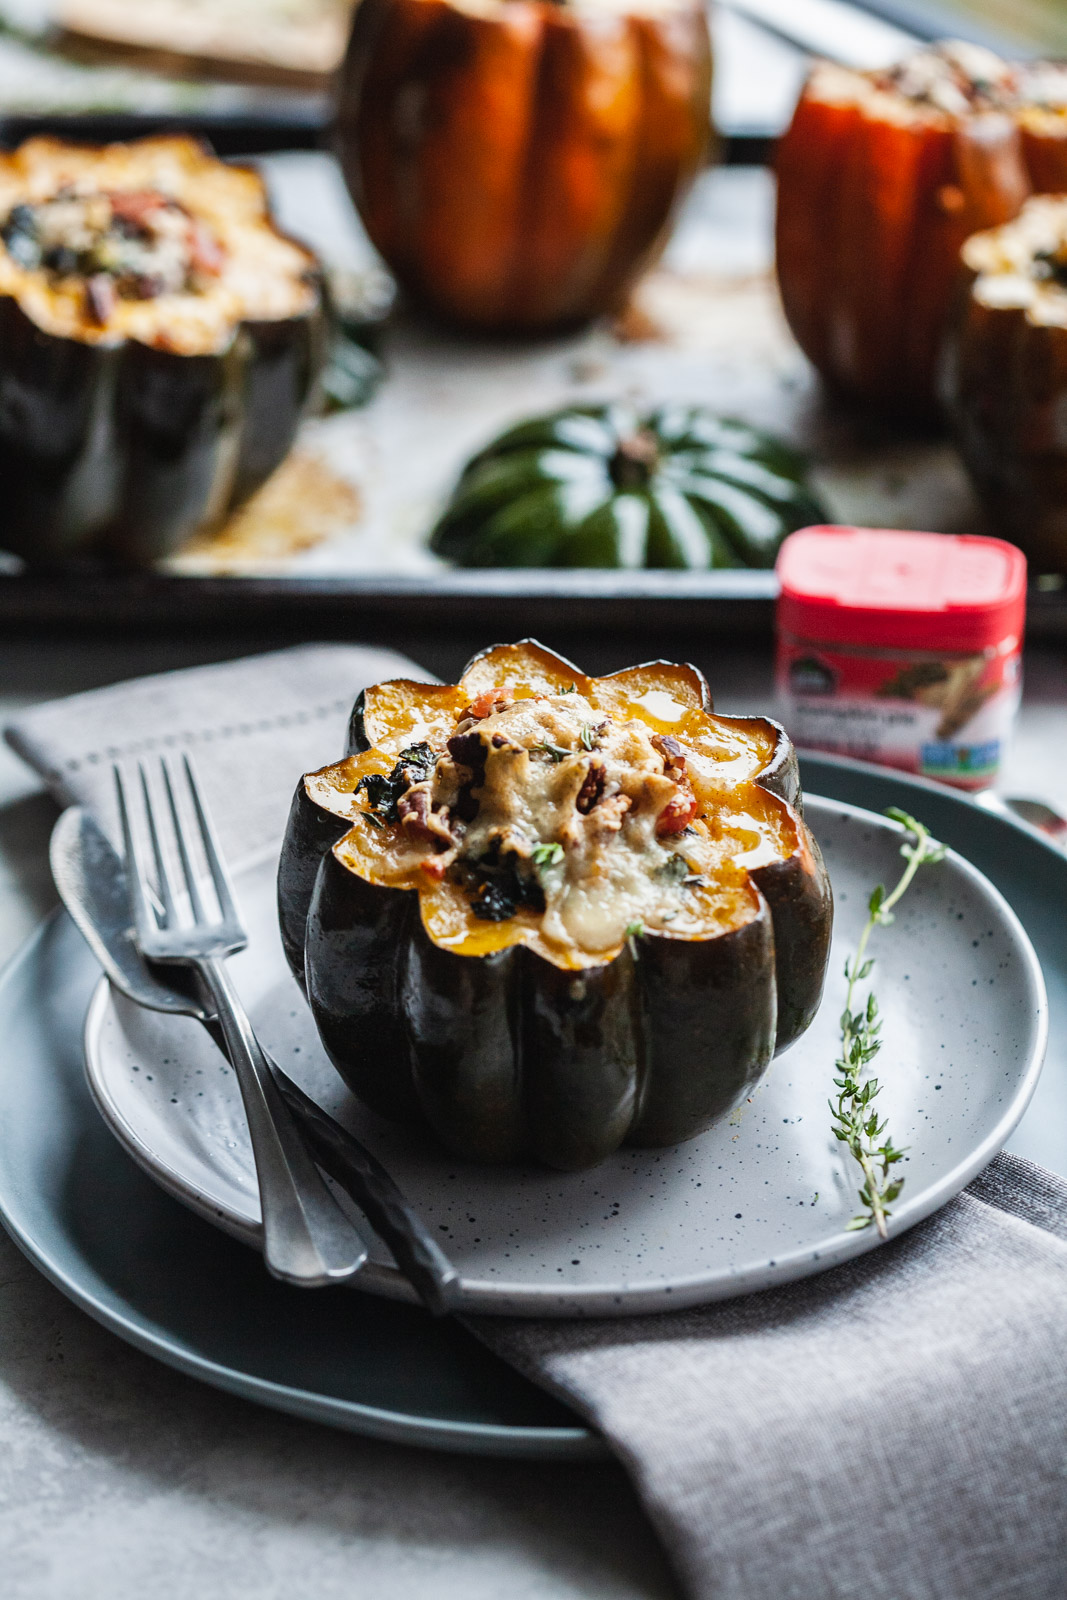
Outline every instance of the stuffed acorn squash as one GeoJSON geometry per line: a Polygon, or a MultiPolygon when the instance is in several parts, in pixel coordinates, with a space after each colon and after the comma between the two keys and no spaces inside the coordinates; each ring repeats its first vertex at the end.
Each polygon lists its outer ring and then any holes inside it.
{"type": "Polygon", "coordinates": [[[321,361],[323,316],[318,264],[309,252],[279,232],[271,220],[262,178],[251,170],[221,164],[190,138],[164,137],[95,149],[36,138],[0,160],[0,545],[33,562],[104,548],[126,560],[145,561],[164,555],[196,530],[212,526],[258,487],[287,454],[321,361]]]}
{"type": "Polygon", "coordinates": [[[959,451],[997,532],[1021,547],[1037,572],[1067,573],[1067,268],[1067,196],[1042,196],[1030,198],[1017,218],[1003,227],[974,234],[961,252],[964,274],[942,364],[942,396],[959,451]]]}
{"type": "Polygon", "coordinates": [[[492,648],[472,661],[457,686],[388,681],[364,692],[354,711],[349,756],[299,781],[280,863],[279,911],[287,955],[307,994],[325,1047],[352,1091],[377,1113],[427,1123],[447,1146],[470,1160],[503,1161],[530,1156],[563,1170],[593,1165],[622,1144],[669,1145],[696,1135],[750,1092],[772,1057],[808,1027],[821,995],[832,921],[831,889],[817,847],[802,818],[795,754],[782,730],[768,719],[715,716],[703,676],[692,667],[657,662],[595,680],[534,642],[492,648]]]}
{"type": "Polygon", "coordinates": [[[638,568],[772,567],[784,536],[802,526],[826,520],[823,509],[807,486],[805,459],[784,443],[741,422],[716,416],[697,406],[674,404],[642,416],[623,404],[574,407],[523,422],[501,434],[467,464],[430,540],[433,551],[463,566],[540,566],[638,568]]]}

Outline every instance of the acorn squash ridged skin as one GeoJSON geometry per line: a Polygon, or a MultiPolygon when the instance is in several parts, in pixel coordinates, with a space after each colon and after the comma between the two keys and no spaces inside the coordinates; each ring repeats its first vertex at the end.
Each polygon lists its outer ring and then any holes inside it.
{"type": "Polygon", "coordinates": [[[219,162],[207,146],[184,134],[164,135],[90,147],[39,136],[0,156],[0,506],[0,548],[38,565],[97,555],[140,566],[169,555],[193,534],[210,532],[262,485],[288,454],[324,361],[328,333],[323,271],[314,253],[275,226],[263,177],[254,168],[219,162]],[[116,239],[134,229],[146,199],[186,212],[194,274],[181,288],[144,257],[115,255],[116,239]],[[109,198],[109,233],[89,245],[77,231],[44,253],[34,209],[63,198],[109,198]]]}
{"type": "Polygon", "coordinates": [[[663,250],[676,209],[705,161],[710,135],[711,45],[706,10],[690,0],[614,13],[532,0],[519,6],[475,7],[447,0],[364,0],[356,9],[348,51],[338,74],[335,143],[350,193],[373,243],[412,301],[454,324],[482,330],[531,334],[572,327],[622,304],[629,287],[663,250]]]}
{"type": "Polygon", "coordinates": [[[957,449],[996,534],[1022,548],[1034,572],[1059,574],[1067,571],[1067,449],[1062,420],[1067,410],[1067,327],[1031,318],[1024,307],[983,302],[974,294],[976,273],[965,264],[954,319],[947,338],[942,373],[942,398],[957,449]]]}
{"type": "Polygon", "coordinates": [[[430,536],[431,550],[463,567],[559,567],[705,569],[740,567],[771,568],[786,534],[823,519],[821,504],[809,484],[806,458],[777,437],[694,404],[668,403],[648,411],[617,403],[573,406],[527,420],[505,430],[467,462],[430,536]]]}
{"type": "MultiPolygon", "coordinates": [[[[279,908],[285,948],[294,973],[305,987],[326,1051],[353,1092],[373,1110],[394,1119],[426,1123],[443,1143],[462,1157],[487,1163],[534,1159],[569,1171],[595,1165],[622,1144],[662,1146],[692,1138],[739,1103],[757,1084],[776,1050],[785,1049],[809,1024],[821,997],[832,922],[832,895],[818,848],[800,819],[801,847],[791,858],[751,873],[761,893],[758,914],[734,931],[704,940],[674,940],[647,933],[629,939],[614,961],[580,970],[561,969],[521,945],[476,958],[436,946],[422,927],[417,891],[371,885],[342,866],[331,849],[348,831],[346,820],[320,809],[300,780],[295,795],[279,868],[279,908]]],[[[762,785],[794,807],[799,793],[795,752],[782,732],[762,785]]],[[[367,748],[360,703],[356,703],[350,743],[367,748]]]]}
{"type": "Polygon", "coordinates": [[[116,346],[95,345],[42,332],[11,297],[0,297],[0,492],[5,503],[0,545],[29,562],[40,563],[104,551],[128,563],[144,564],[169,554],[200,528],[219,522],[255,491],[287,456],[322,363],[325,332],[323,310],[285,320],[241,324],[230,347],[215,355],[184,355],[129,341],[116,346]]]}

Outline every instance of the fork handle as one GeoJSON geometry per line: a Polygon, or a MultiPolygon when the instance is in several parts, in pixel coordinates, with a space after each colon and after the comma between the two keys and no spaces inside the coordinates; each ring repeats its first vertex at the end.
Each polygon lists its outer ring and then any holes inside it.
{"type": "Polygon", "coordinates": [[[260,1198],[265,1262],[272,1276],[307,1288],[336,1283],[351,1277],[367,1257],[366,1246],[327,1188],[278,1089],[241,1000],[222,960],[202,957],[193,963],[214,1005],[242,1097],[255,1162],[260,1198]]]}

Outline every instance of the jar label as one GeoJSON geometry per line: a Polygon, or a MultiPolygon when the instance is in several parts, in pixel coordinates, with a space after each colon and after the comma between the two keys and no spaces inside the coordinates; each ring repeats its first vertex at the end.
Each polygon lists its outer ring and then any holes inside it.
{"type": "Polygon", "coordinates": [[[995,779],[1012,727],[1021,692],[1020,652],[1015,637],[982,653],[967,655],[834,649],[780,635],[777,658],[777,682],[783,722],[796,745],[888,765],[971,789],[985,788],[995,779]]]}

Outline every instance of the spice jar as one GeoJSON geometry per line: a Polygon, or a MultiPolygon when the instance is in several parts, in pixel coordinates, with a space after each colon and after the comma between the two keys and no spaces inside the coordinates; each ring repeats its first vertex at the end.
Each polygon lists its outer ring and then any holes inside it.
{"type": "Polygon", "coordinates": [[[777,680],[783,720],[796,744],[885,764],[976,791],[994,782],[1019,704],[1026,584],[1026,559],[1014,545],[991,538],[841,527],[810,527],[788,536],[779,553],[777,680]]]}

